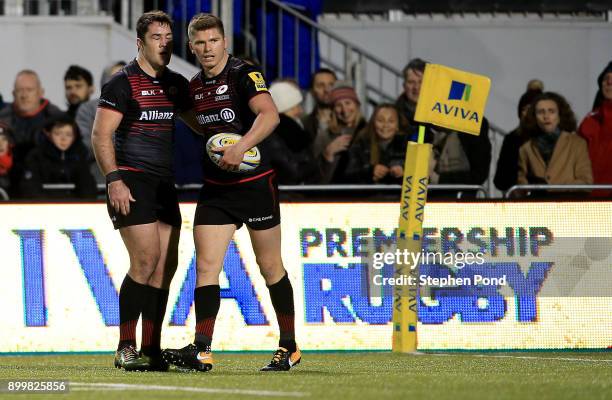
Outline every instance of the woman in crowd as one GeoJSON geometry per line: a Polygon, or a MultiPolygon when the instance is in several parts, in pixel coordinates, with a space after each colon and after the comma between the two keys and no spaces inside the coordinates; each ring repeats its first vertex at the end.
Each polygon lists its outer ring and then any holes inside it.
{"type": "Polygon", "coordinates": [[[523,121],[523,130],[531,138],[521,146],[519,153],[519,163],[518,184],[592,184],[593,180],[591,166],[586,141],[574,133],[576,129],[576,122],[574,114],[568,102],[559,94],[551,92],[545,92],[536,98],[527,113],[523,121]]]}
{"type": "Polygon", "coordinates": [[[397,110],[393,104],[380,104],[374,111],[366,128],[362,131],[349,151],[349,161],[343,176],[343,182],[362,183],[401,184],[403,175],[403,168],[408,137],[400,132],[400,118],[397,110]]]}
{"type": "Polygon", "coordinates": [[[336,183],[342,180],[349,158],[348,151],[358,134],[365,127],[366,122],[361,113],[360,108],[361,104],[354,89],[345,82],[337,82],[331,92],[330,99],[333,106],[333,114],[326,134],[318,136],[315,140],[314,153],[318,155],[322,177],[322,183],[336,183]]]}

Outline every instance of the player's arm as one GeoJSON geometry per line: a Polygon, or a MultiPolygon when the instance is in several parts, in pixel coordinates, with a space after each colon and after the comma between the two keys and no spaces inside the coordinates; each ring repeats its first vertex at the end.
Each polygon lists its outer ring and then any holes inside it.
{"type": "Polygon", "coordinates": [[[112,136],[118,127],[123,117],[122,114],[116,111],[99,107],[96,112],[91,138],[94,155],[102,173],[105,177],[109,173],[118,169],[116,164],[114,147],[112,139],[112,136]]]}
{"type": "Polygon", "coordinates": [[[107,178],[107,188],[111,205],[116,211],[125,215],[129,214],[130,208],[130,201],[135,201],[132,197],[129,189],[122,181],[116,164],[115,153],[112,137],[121,122],[123,116],[120,112],[113,110],[100,107],[97,109],[92,132],[92,147],[96,160],[101,171],[107,178]]]}
{"type": "Polygon", "coordinates": [[[253,124],[251,128],[235,145],[224,148],[224,155],[220,163],[221,167],[227,166],[229,168],[237,168],[243,160],[244,153],[261,142],[274,131],[280,121],[277,109],[270,95],[263,94],[254,96],[250,99],[248,104],[250,108],[256,116],[253,124]]]}

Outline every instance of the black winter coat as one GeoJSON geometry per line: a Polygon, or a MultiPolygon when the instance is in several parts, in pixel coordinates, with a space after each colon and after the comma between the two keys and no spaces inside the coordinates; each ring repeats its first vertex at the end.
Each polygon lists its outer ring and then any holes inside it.
{"type": "Polygon", "coordinates": [[[312,140],[306,131],[293,119],[281,113],[279,124],[268,140],[268,146],[271,156],[271,163],[277,174],[278,183],[288,185],[306,183],[316,183],[320,177],[319,169],[314,157],[310,149],[312,140]]]}
{"type": "Polygon", "coordinates": [[[24,198],[40,198],[67,199],[76,197],[81,198],[94,198],[96,194],[96,183],[90,172],[90,165],[88,159],[88,151],[78,136],[73,144],[66,151],[62,152],[47,138],[30,152],[26,158],[24,173],[21,182],[21,190],[24,198]],[[63,190],[43,191],[42,184],[75,183],[75,190],[63,190]]]}
{"type": "MultiPolygon", "coordinates": [[[[343,183],[352,183],[361,184],[374,183],[373,178],[373,174],[374,166],[370,163],[371,153],[371,146],[369,138],[361,138],[354,143],[349,150],[349,160],[343,175],[341,179],[343,183]]],[[[380,148],[379,159],[378,164],[384,165],[390,168],[395,165],[404,166],[408,137],[404,135],[396,134],[390,143],[384,149],[380,148]]],[[[389,174],[376,184],[402,184],[402,178],[395,178],[389,174]]]]}

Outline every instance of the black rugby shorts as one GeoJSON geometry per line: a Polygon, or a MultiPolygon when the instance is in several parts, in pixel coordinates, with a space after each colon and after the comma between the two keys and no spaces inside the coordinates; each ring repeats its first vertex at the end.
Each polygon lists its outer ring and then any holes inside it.
{"type": "Polygon", "coordinates": [[[152,223],[158,220],[174,227],[180,228],[182,223],[178,200],[177,192],[172,178],[166,178],[143,172],[139,172],[127,170],[119,170],[123,181],[128,187],[135,202],[130,202],[130,213],[126,216],[116,211],[110,204],[108,193],[108,186],[106,192],[106,200],[108,212],[115,229],[119,229],[128,226],[152,223]]]}
{"type": "Polygon", "coordinates": [[[193,225],[216,225],[235,224],[238,230],[244,223],[253,230],[264,230],[274,227],[280,223],[280,212],[278,190],[275,172],[271,170],[255,177],[231,184],[206,180],[200,192],[193,225]]]}

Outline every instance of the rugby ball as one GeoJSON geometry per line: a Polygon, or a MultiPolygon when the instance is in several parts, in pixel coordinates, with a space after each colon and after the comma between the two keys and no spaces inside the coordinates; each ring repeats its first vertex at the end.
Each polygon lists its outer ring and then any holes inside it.
{"type": "MultiPolygon", "coordinates": [[[[223,154],[222,152],[216,152],[212,151],[213,148],[226,147],[235,144],[241,139],[241,135],[229,133],[220,133],[212,136],[206,143],[206,151],[211,161],[218,166],[222,158],[223,154]]],[[[251,171],[255,169],[259,166],[261,160],[261,156],[258,148],[256,146],[245,152],[243,160],[239,166],[238,170],[231,172],[238,172],[238,173],[251,171]]]]}

